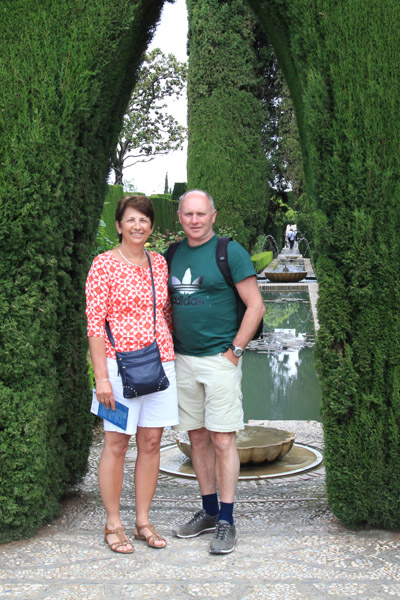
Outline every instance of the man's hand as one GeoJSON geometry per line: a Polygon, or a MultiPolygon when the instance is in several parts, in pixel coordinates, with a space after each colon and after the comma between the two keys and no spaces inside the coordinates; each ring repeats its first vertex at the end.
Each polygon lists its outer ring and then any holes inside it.
{"type": "Polygon", "coordinates": [[[232,350],[229,348],[223,355],[231,362],[236,366],[238,365],[240,357],[238,357],[234,355],[232,350]]]}

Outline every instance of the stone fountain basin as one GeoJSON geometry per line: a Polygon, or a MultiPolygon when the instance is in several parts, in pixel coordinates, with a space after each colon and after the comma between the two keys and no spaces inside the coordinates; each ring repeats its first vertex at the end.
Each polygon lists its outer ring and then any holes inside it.
{"type": "Polygon", "coordinates": [[[270,270],[265,270],[263,275],[273,282],[280,282],[284,283],[289,282],[299,282],[307,276],[307,272],[304,267],[304,259],[297,259],[289,257],[289,258],[280,259],[276,265],[270,270]]]}
{"type": "MultiPolygon", "coordinates": [[[[244,430],[237,432],[236,439],[240,462],[241,466],[249,463],[258,464],[266,462],[272,462],[281,458],[287,454],[294,444],[295,438],[295,434],[288,431],[272,428],[268,428],[260,426],[255,426],[245,425],[244,430]]],[[[177,445],[183,454],[191,459],[191,448],[190,441],[187,434],[179,434],[176,440],[177,445]]]]}
{"type": "Polygon", "coordinates": [[[307,276],[307,271],[294,271],[280,272],[276,271],[274,272],[263,272],[266,278],[273,282],[299,282],[307,276]]]}

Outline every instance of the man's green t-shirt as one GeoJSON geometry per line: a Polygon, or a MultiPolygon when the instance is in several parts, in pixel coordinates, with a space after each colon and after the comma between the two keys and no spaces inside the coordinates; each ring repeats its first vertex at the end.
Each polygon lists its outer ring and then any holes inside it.
{"type": "MultiPolygon", "coordinates": [[[[199,246],[189,246],[186,239],[179,244],[172,261],[169,279],[169,288],[173,313],[175,351],[182,354],[197,356],[210,356],[227,350],[238,330],[237,305],[234,291],[226,282],[216,263],[216,247],[218,238],[215,234],[210,240],[199,246]]],[[[231,241],[228,246],[228,261],[233,281],[237,283],[250,276],[255,276],[254,267],[249,255],[239,243],[231,241]]]]}

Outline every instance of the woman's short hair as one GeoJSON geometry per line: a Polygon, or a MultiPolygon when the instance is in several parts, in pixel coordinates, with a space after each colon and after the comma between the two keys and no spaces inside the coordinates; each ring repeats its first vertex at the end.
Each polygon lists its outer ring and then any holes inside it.
{"type": "MultiPolygon", "coordinates": [[[[154,225],[155,217],[153,205],[151,201],[148,197],[140,195],[128,195],[130,196],[125,196],[120,199],[117,205],[115,215],[115,220],[121,225],[122,220],[125,212],[128,207],[134,208],[149,218],[151,223],[151,227],[155,226],[154,225]]],[[[121,243],[122,239],[122,235],[118,234],[119,240],[121,243]]]]}

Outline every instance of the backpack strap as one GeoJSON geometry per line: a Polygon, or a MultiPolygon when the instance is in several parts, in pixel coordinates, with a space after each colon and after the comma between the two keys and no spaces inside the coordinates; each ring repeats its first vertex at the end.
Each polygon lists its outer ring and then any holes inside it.
{"type": "Polygon", "coordinates": [[[237,296],[238,293],[232,277],[228,261],[228,245],[232,238],[223,236],[222,237],[218,237],[216,251],[216,259],[217,265],[224,278],[226,282],[234,291],[237,296]]]}
{"type": "MultiPolygon", "coordinates": [[[[237,302],[238,317],[239,327],[247,308],[239,294],[232,277],[228,261],[228,245],[232,238],[230,237],[220,237],[218,239],[216,251],[216,261],[219,268],[227,283],[234,291],[237,302]]],[[[252,339],[257,339],[262,335],[263,327],[263,319],[261,319],[257,329],[252,339]]]]}
{"type": "Polygon", "coordinates": [[[178,247],[181,242],[180,241],[176,241],[176,242],[171,243],[169,247],[167,249],[164,254],[164,256],[167,262],[169,273],[170,271],[173,257],[178,247]]]}

